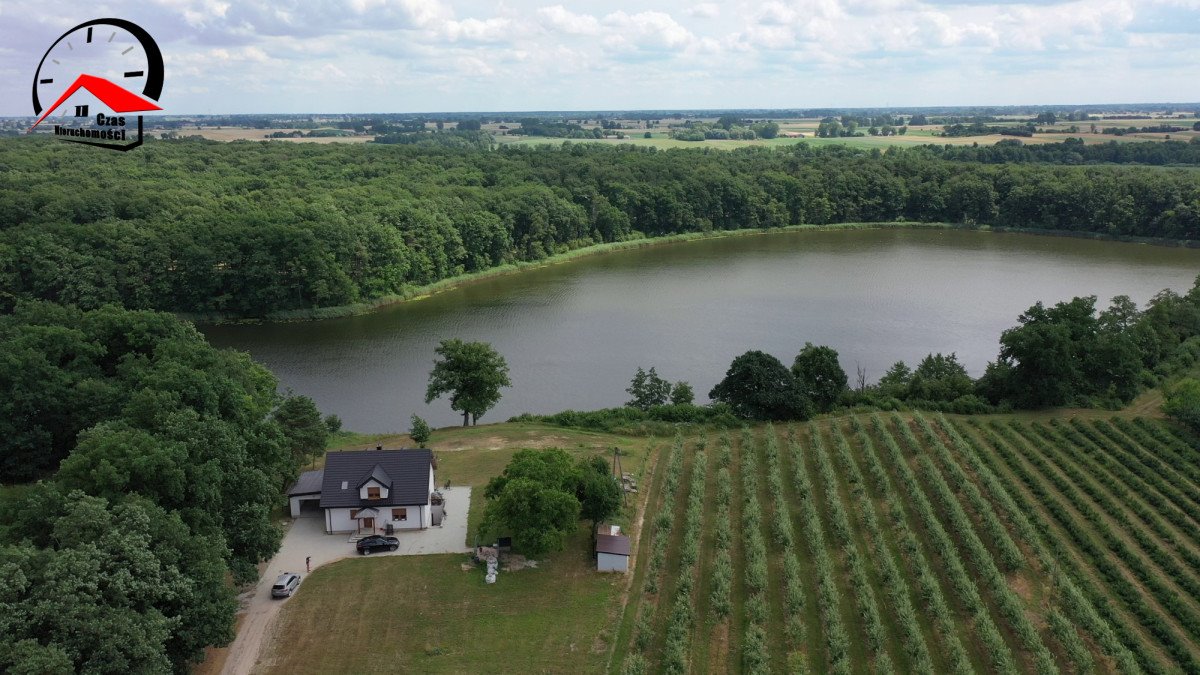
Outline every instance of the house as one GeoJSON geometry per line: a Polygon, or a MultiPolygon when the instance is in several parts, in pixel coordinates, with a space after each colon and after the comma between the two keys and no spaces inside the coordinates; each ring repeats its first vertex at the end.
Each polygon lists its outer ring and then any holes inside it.
{"type": "Polygon", "coordinates": [[[597,570],[604,572],[612,571],[624,573],[628,571],[630,551],[630,542],[628,537],[620,534],[620,526],[601,526],[596,536],[596,546],[597,570]]]}
{"type": "Polygon", "coordinates": [[[426,529],[434,524],[435,460],[430,449],[396,449],[388,450],[379,447],[369,451],[327,452],[324,470],[304,472],[288,491],[293,518],[306,516],[323,516],[326,533],[382,533],[390,529],[426,529]]]}

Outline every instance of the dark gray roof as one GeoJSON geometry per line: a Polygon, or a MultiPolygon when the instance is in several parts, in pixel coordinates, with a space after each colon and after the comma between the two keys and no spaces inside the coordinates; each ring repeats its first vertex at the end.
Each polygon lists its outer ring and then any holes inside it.
{"type": "Polygon", "coordinates": [[[628,537],[621,535],[612,535],[598,534],[596,538],[596,549],[598,553],[605,553],[623,555],[627,556],[630,555],[630,543],[628,537]]]}
{"type": "Polygon", "coordinates": [[[297,480],[288,490],[288,496],[319,494],[321,492],[324,470],[316,470],[301,473],[297,480]]]}
{"type": "Polygon", "coordinates": [[[390,477],[384,469],[377,463],[371,471],[362,478],[357,485],[359,487],[373,479],[389,489],[391,489],[392,482],[390,477]]]}
{"type": "Polygon", "coordinates": [[[327,452],[321,491],[320,507],[327,508],[374,506],[398,506],[428,504],[430,492],[430,471],[433,461],[432,451],[427,449],[401,449],[393,450],[327,452]],[[359,497],[359,489],[365,477],[370,478],[377,466],[384,472],[391,484],[387,498],[376,500],[364,500],[359,497]]]}

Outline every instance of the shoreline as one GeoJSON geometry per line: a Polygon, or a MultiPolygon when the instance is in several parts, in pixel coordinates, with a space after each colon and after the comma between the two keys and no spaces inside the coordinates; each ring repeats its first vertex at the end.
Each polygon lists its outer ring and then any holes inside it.
{"type": "Polygon", "coordinates": [[[790,225],[778,228],[753,228],[685,233],[596,244],[553,255],[541,260],[511,263],[452,277],[415,288],[403,294],[390,295],[359,303],[319,308],[276,311],[262,317],[249,318],[216,314],[174,313],[178,317],[202,325],[281,323],[324,320],[363,315],[388,306],[420,300],[482,280],[565,263],[581,258],[649,247],[694,241],[790,232],[889,229],[952,229],[998,233],[1012,233],[1112,241],[1169,247],[1200,248],[1200,241],[1117,235],[1093,232],[960,224],[905,221],[886,222],[790,225]]]}

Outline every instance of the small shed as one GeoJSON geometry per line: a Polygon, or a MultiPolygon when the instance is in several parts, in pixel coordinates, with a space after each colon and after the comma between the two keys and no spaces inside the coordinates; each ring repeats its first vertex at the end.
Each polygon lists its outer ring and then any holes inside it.
{"type": "Polygon", "coordinates": [[[617,526],[600,528],[596,538],[597,570],[603,572],[628,572],[630,552],[630,542],[628,537],[620,534],[617,526]]]}

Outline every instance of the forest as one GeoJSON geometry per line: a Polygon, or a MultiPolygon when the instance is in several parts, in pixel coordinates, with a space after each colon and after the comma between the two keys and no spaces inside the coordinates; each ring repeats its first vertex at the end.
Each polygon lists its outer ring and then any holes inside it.
{"type": "Polygon", "coordinates": [[[225,645],[233,638],[236,586],[258,578],[257,564],[274,556],[283,535],[274,514],[301,463],[324,450],[328,429],[310,398],[278,394],[276,377],[245,354],[211,347],[192,325],[166,313],[106,307],[90,311],[33,301],[0,318],[0,425],[0,647],[0,673],[185,673],[209,645],[225,645]]]}
{"type": "Polygon", "coordinates": [[[1197,145],[1170,142],[1091,146],[1069,143],[1033,147],[1002,143],[992,148],[926,146],[884,152],[835,147],[748,148],[734,151],[674,150],[568,143],[553,147],[504,147],[484,152],[464,137],[464,148],[430,147],[397,138],[397,144],[328,145],[263,142],[155,141],[126,156],[92,152],[37,137],[0,141],[0,311],[10,311],[19,300],[42,299],[93,309],[108,303],[204,316],[259,317],[282,311],[342,306],[398,295],[443,279],[602,243],[682,233],[855,222],[935,222],[1115,236],[1192,240],[1200,238],[1200,177],[1193,171],[1127,166],[1065,166],[1050,163],[1176,163],[1197,161],[1197,145]]]}

